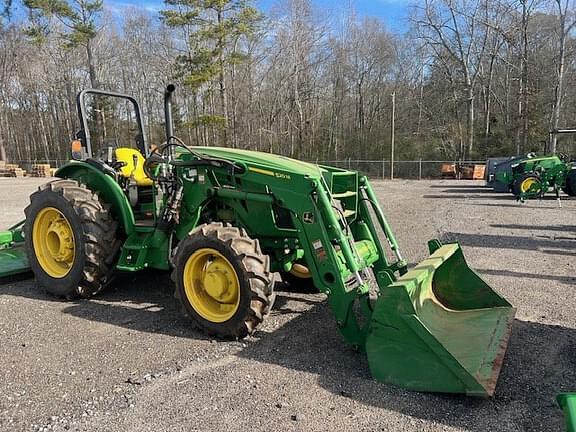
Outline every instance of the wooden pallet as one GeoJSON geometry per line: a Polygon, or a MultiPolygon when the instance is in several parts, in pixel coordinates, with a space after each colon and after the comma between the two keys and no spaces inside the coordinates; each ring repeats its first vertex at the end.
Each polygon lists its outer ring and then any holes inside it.
{"type": "Polygon", "coordinates": [[[31,169],[30,176],[35,177],[50,177],[51,175],[51,168],[49,164],[33,164],[31,169]]]}
{"type": "Polygon", "coordinates": [[[479,165],[474,165],[473,178],[475,180],[483,180],[485,177],[485,170],[486,166],[481,164],[477,164],[479,165]]]}
{"type": "Polygon", "coordinates": [[[441,177],[444,178],[456,178],[457,171],[456,170],[456,165],[452,163],[443,163],[441,167],[441,177]]]}
{"type": "Polygon", "coordinates": [[[26,175],[26,171],[21,168],[16,164],[12,164],[6,163],[3,160],[0,166],[0,177],[16,177],[20,178],[25,176],[26,175]]]}

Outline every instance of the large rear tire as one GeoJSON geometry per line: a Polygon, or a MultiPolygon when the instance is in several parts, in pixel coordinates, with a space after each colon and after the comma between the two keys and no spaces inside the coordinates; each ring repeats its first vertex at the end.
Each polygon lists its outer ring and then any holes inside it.
{"type": "Polygon", "coordinates": [[[269,270],[270,264],[269,257],[262,253],[258,240],[250,238],[244,230],[218,223],[200,225],[186,238],[179,243],[175,258],[175,267],[171,277],[176,284],[175,297],[180,301],[184,313],[191,318],[198,327],[210,336],[226,339],[242,338],[253,333],[272,307],[275,298],[273,290],[275,281],[274,275],[269,270]]]}
{"type": "Polygon", "coordinates": [[[530,197],[542,196],[544,192],[542,182],[539,176],[532,172],[522,174],[513,184],[512,189],[514,196],[518,197],[522,194],[526,193],[530,190],[534,190],[534,194],[531,194],[530,197]]]}
{"type": "Polygon", "coordinates": [[[111,216],[107,207],[99,200],[97,195],[74,180],[61,179],[45,184],[30,196],[30,205],[25,209],[26,221],[24,228],[27,256],[38,285],[53,295],[70,299],[77,297],[87,298],[101,291],[110,280],[121,243],[115,238],[118,225],[111,216]]]}

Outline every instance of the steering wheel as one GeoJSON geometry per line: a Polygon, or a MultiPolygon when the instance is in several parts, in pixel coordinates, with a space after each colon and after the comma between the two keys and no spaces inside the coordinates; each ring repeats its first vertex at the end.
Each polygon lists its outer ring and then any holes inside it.
{"type": "Polygon", "coordinates": [[[115,160],[115,156],[114,151],[119,146],[115,140],[109,140],[104,142],[102,146],[98,151],[96,158],[110,165],[112,165],[115,160]]]}
{"type": "Polygon", "coordinates": [[[158,173],[158,167],[162,164],[168,163],[168,160],[164,158],[157,152],[153,151],[145,160],[143,167],[144,172],[148,178],[149,178],[155,181],[158,179],[157,171],[158,173]]]}
{"type": "Polygon", "coordinates": [[[120,148],[116,140],[110,140],[101,148],[97,154],[96,160],[97,159],[114,169],[115,171],[119,171],[122,167],[126,166],[126,162],[122,161],[117,161],[115,153],[115,149],[120,148]]]}

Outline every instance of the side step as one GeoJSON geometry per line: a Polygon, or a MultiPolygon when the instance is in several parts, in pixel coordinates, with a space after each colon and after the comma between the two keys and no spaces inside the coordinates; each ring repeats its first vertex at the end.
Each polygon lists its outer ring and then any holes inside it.
{"type": "Polygon", "coordinates": [[[136,272],[148,267],[147,259],[148,247],[147,237],[143,239],[136,234],[129,237],[123,245],[119,261],[116,267],[119,270],[123,271],[136,272]]]}

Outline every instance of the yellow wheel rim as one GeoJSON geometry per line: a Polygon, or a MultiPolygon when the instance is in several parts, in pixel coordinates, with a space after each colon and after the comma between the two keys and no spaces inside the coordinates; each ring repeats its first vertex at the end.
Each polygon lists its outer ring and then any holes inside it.
{"type": "Polygon", "coordinates": [[[32,239],[34,251],[37,260],[42,269],[50,276],[54,278],[63,278],[69,273],[73,265],[75,256],[75,241],[73,231],[69,222],[63,214],[58,210],[52,207],[46,207],[39,212],[34,221],[32,232],[32,239]]]}
{"type": "Polygon", "coordinates": [[[206,320],[216,323],[221,323],[230,319],[238,310],[240,298],[240,286],[238,277],[234,268],[227,258],[215,249],[205,248],[196,251],[188,258],[183,273],[183,281],[186,295],[189,302],[196,312],[206,320]]]}
{"type": "Polygon", "coordinates": [[[523,193],[528,192],[532,186],[533,185],[539,182],[538,181],[536,178],[528,177],[522,182],[520,188],[523,193]]]}

